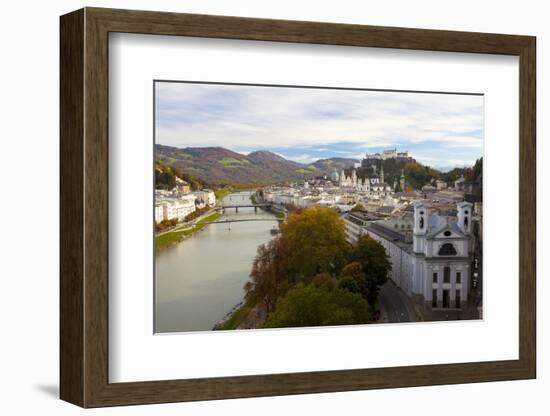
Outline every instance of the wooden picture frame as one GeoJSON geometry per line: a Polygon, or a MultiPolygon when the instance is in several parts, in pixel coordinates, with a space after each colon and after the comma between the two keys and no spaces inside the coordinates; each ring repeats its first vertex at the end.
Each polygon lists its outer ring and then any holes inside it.
{"type": "Polygon", "coordinates": [[[61,39],[60,50],[61,81],[60,102],[61,177],[60,222],[60,395],[62,399],[83,407],[93,407],[327,392],[536,378],[536,267],[536,161],[535,138],[536,125],[535,66],[536,41],[534,37],[524,36],[306,22],[92,8],[86,8],[62,16],[60,20],[61,39]],[[519,306],[519,359],[515,360],[348,370],[126,383],[109,383],[108,374],[108,139],[108,35],[114,32],[354,46],[510,55],[519,56],[520,179],[519,184],[520,201],[519,306]]]}

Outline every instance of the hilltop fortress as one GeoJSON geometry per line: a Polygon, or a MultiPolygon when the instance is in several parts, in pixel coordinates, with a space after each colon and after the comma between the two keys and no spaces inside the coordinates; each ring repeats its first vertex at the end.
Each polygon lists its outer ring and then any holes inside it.
{"type": "Polygon", "coordinates": [[[394,159],[398,162],[413,162],[416,160],[410,156],[408,151],[398,152],[396,148],[384,150],[382,153],[375,153],[371,154],[367,153],[366,154],[361,163],[364,168],[373,164],[373,162],[383,161],[391,159],[394,159]]]}

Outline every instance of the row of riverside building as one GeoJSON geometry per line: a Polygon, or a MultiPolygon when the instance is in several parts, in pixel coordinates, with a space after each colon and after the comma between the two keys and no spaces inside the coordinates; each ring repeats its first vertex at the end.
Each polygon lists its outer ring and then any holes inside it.
{"type": "Polygon", "coordinates": [[[182,222],[186,217],[197,209],[203,208],[207,206],[214,206],[216,203],[215,193],[211,190],[207,189],[191,192],[189,190],[185,191],[178,187],[171,190],[155,190],[155,222],[159,223],[165,220],[170,220],[175,219],[182,222]]]}

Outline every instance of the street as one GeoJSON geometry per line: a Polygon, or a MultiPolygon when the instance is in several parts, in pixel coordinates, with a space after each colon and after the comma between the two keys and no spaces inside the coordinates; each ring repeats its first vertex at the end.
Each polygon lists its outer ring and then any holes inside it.
{"type": "Polygon", "coordinates": [[[411,322],[416,321],[412,305],[406,305],[411,302],[406,296],[394,283],[389,280],[380,288],[379,298],[382,322],[388,322],[392,323],[403,322],[411,322]]]}

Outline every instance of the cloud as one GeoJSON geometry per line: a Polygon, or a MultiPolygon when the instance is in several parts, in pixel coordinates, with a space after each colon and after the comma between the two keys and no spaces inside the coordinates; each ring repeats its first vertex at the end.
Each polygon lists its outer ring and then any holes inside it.
{"type": "Polygon", "coordinates": [[[371,152],[390,147],[409,150],[429,143],[432,150],[424,153],[436,154],[441,163],[449,164],[460,153],[469,161],[481,156],[483,140],[483,97],[467,95],[343,90],[178,83],[156,83],[156,143],[180,147],[195,146],[223,146],[238,151],[254,149],[283,149],[302,148],[302,155],[293,154],[293,159],[312,157],[310,151],[317,156],[330,151],[335,155],[356,154],[362,150],[371,152]],[[346,143],[346,149],[339,147],[340,143],[346,143]]]}

